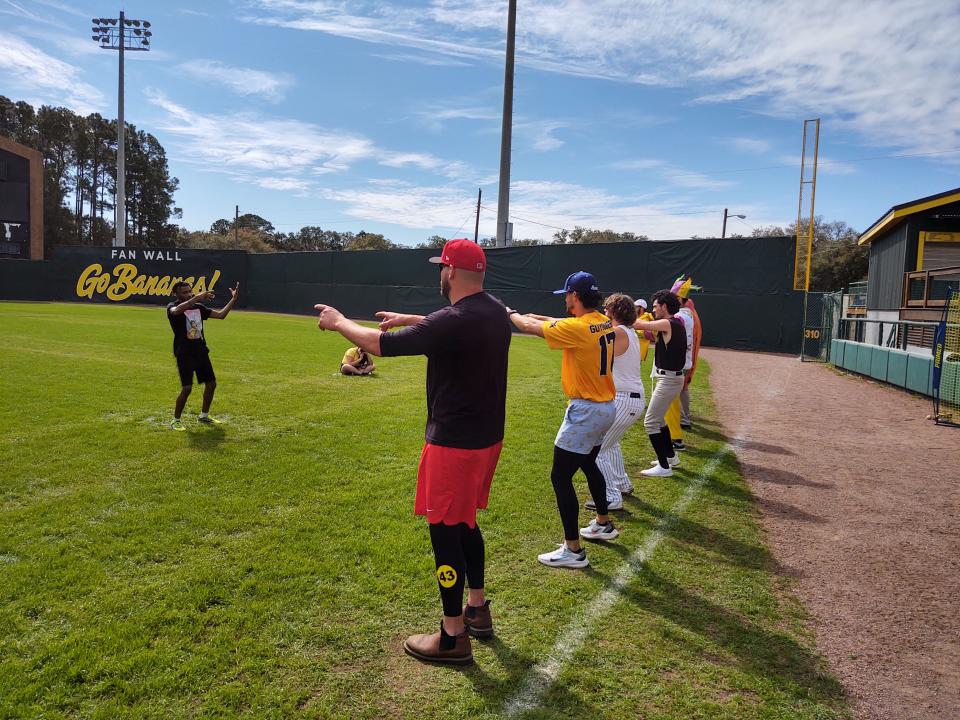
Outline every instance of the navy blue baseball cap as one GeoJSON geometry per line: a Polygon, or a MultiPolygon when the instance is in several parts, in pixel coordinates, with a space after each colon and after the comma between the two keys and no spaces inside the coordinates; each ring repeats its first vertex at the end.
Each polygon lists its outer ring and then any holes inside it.
{"type": "Polygon", "coordinates": [[[574,291],[580,292],[591,291],[598,291],[599,289],[595,277],[590,273],[583,271],[578,271],[568,276],[566,280],[564,288],[553,291],[553,294],[559,295],[574,291]]]}

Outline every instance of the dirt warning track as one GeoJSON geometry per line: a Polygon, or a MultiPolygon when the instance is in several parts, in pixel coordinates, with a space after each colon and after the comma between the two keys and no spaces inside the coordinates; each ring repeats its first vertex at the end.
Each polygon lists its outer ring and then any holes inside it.
{"type": "Polygon", "coordinates": [[[736,447],[743,473],[755,496],[779,571],[797,578],[797,592],[812,615],[818,645],[847,690],[858,718],[877,720],[960,717],[960,429],[935,426],[927,417],[932,411],[931,401],[855,376],[840,375],[827,366],[780,355],[705,349],[715,400],[725,431],[738,427],[746,414],[754,415],[750,439],[736,447]],[[773,401],[766,399],[768,382],[789,378],[773,401]]]}

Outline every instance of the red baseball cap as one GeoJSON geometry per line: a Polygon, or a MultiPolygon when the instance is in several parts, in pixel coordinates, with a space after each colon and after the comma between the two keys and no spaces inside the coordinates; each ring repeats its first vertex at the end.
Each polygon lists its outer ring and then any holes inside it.
{"type": "Polygon", "coordinates": [[[484,251],[479,245],[466,238],[448,240],[444,245],[441,255],[429,258],[429,263],[442,264],[473,272],[486,272],[486,260],[484,251]]]}

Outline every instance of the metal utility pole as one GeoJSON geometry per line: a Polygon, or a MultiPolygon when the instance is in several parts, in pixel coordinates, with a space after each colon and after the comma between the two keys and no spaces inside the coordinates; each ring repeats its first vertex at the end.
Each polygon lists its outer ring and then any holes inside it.
{"type": "Polygon", "coordinates": [[[500,170],[497,221],[497,229],[496,246],[502,247],[512,243],[512,233],[509,221],[509,199],[512,129],[514,69],[516,20],[516,0],[509,0],[507,37],[505,67],[500,170]]]}
{"type": "Polygon", "coordinates": [[[482,192],[482,188],[478,188],[478,195],[476,215],[475,228],[475,234],[474,239],[475,243],[478,243],[478,236],[479,220],[481,205],[482,192]]]}
{"type": "MultiPolygon", "coordinates": [[[[115,230],[114,247],[125,247],[126,214],[125,175],[125,131],[124,108],[124,57],[125,43],[121,40],[119,44],[118,105],[118,126],[116,198],[115,207],[115,230]]],[[[124,12],[120,10],[119,26],[122,37],[125,20],[124,12]]]]}
{"type": "Polygon", "coordinates": [[[235,207],[235,221],[234,225],[235,245],[235,249],[239,249],[238,229],[239,225],[239,207],[237,204],[235,207]]]}
{"type": "Polygon", "coordinates": [[[725,238],[728,217],[735,217],[741,219],[746,219],[746,215],[742,214],[730,214],[727,208],[724,208],[723,219],[723,224],[721,238],[725,238]]]}
{"type": "Polygon", "coordinates": [[[118,18],[93,18],[92,39],[100,44],[101,49],[119,50],[118,97],[118,128],[115,230],[114,247],[125,247],[126,218],[125,169],[124,68],[124,51],[149,51],[152,34],[150,30],[151,22],[127,19],[122,10],[118,18]]]}

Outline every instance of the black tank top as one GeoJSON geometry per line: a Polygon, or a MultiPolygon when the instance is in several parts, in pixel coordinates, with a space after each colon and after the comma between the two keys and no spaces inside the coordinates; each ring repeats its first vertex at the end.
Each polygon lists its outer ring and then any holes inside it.
{"type": "Polygon", "coordinates": [[[664,334],[659,332],[655,348],[655,364],[658,369],[673,371],[682,371],[685,365],[687,344],[686,331],[682,321],[672,316],[669,320],[671,327],[671,338],[668,344],[663,341],[664,334]]]}

